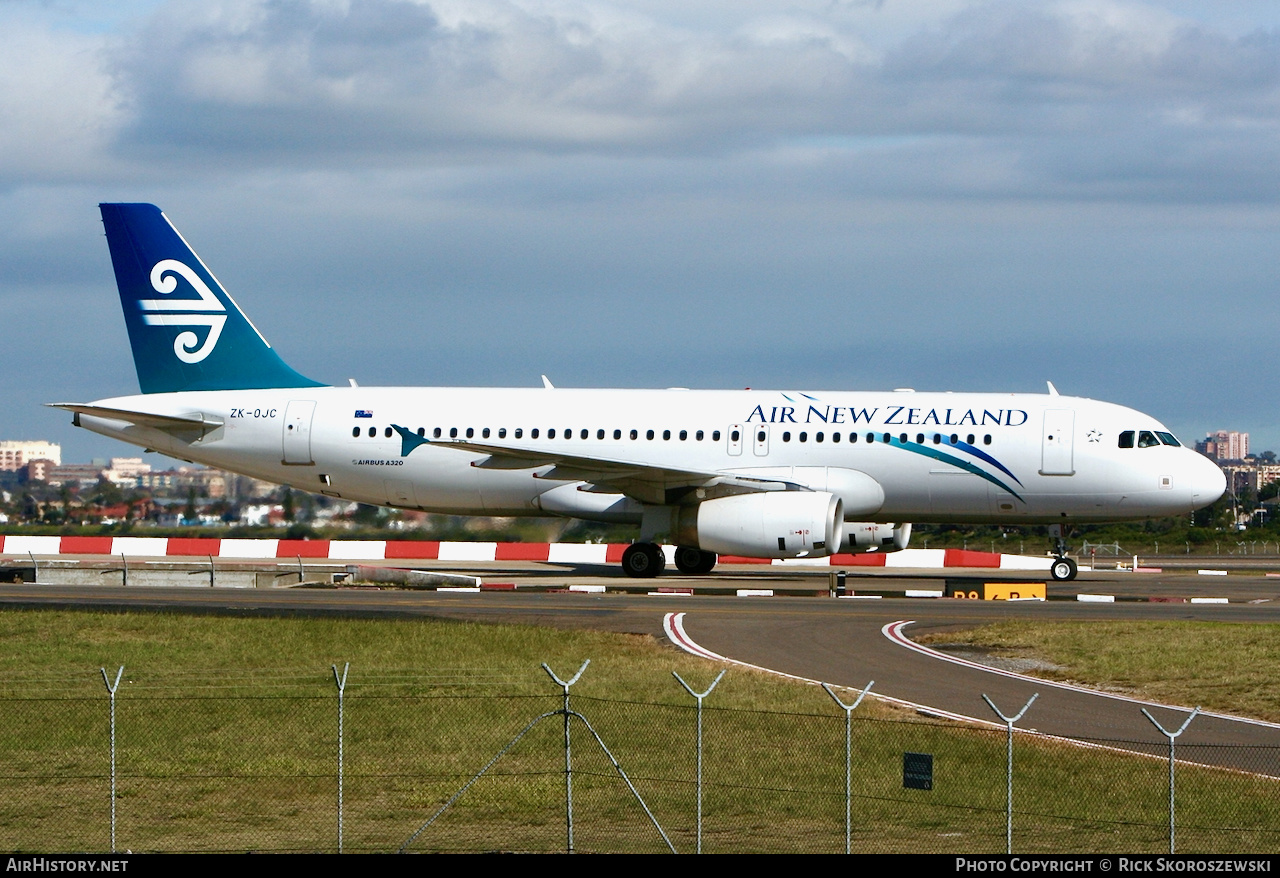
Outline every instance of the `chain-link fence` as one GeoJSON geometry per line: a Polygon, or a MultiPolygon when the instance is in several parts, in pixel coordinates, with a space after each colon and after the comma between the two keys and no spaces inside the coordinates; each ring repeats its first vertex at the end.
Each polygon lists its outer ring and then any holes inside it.
{"type": "MultiPolygon", "coordinates": [[[[0,846],[17,851],[109,850],[154,851],[337,851],[433,851],[576,851],[591,852],[843,852],[884,852],[998,853],[1067,852],[1168,852],[1171,842],[1169,761],[1150,747],[1140,755],[1129,742],[1097,740],[1076,744],[1020,733],[1014,736],[1010,795],[1005,731],[830,705],[829,714],[717,708],[713,692],[703,699],[700,752],[697,702],[673,680],[671,701],[654,703],[579,696],[549,680],[546,695],[505,694],[463,681],[423,686],[388,673],[375,679],[339,669],[293,676],[277,673],[153,681],[123,675],[114,696],[114,777],[109,697],[102,680],[27,682],[30,696],[0,695],[0,846]]],[[[1269,852],[1280,848],[1280,786],[1277,748],[1233,748],[1230,760],[1206,745],[1176,747],[1176,846],[1178,853],[1269,852]]]]}

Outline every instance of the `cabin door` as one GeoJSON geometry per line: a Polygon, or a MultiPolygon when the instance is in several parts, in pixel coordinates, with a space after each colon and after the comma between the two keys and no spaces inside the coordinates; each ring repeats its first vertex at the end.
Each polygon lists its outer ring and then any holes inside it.
{"type": "Polygon", "coordinates": [[[312,421],[316,403],[309,400],[295,400],[289,402],[286,408],[283,429],[283,463],[289,465],[309,465],[314,464],[311,451],[311,437],[312,421]]]}
{"type": "Polygon", "coordinates": [[[1042,444],[1042,466],[1039,472],[1043,475],[1074,475],[1073,456],[1074,410],[1046,410],[1044,414],[1042,444]]]}

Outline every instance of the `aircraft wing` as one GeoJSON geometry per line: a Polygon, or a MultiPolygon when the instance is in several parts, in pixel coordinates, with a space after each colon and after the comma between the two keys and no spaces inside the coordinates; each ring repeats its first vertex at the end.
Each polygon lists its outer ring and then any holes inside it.
{"type": "Polygon", "coordinates": [[[402,437],[402,453],[406,455],[420,445],[427,444],[489,455],[471,464],[477,468],[508,469],[536,469],[551,467],[547,471],[535,474],[535,478],[562,481],[581,481],[589,483],[598,491],[623,494],[647,503],[671,503],[692,489],[712,489],[714,494],[741,493],[765,491],[806,490],[801,486],[778,480],[768,480],[714,471],[660,466],[642,462],[575,453],[570,450],[496,444],[489,442],[455,439],[426,439],[396,425],[392,425],[402,437]]]}

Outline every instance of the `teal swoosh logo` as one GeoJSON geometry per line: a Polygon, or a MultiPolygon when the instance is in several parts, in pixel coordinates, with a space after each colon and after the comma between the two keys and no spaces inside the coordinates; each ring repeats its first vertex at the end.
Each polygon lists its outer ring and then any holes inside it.
{"type": "MultiPolygon", "coordinates": [[[[1022,502],[1027,502],[1009,485],[978,467],[974,464],[935,448],[911,442],[904,442],[893,436],[890,444],[899,446],[911,451],[957,467],[978,476],[1004,490],[1022,502]]],[[[1009,471],[997,463],[1004,472],[1009,471]]],[[[1020,485],[1020,481],[1013,477],[1020,485]]]]}

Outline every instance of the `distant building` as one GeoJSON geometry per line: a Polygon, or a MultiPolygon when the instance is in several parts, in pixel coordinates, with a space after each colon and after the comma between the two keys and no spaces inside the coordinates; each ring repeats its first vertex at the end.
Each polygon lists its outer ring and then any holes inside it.
{"type": "Polygon", "coordinates": [[[20,471],[22,474],[22,481],[27,482],[42,482],[47,481],[49,474],[57,464],[53,461],[48,459],[35,459],[28,461],[20,471]]]}
{"type": "Polygon", "coordinates": [[[1207,435],[1205,440],[1196,444],[1196,450],[1215,460],[1243,460],[1249,455],[1249,436],[1248,432],[1226,431],[1218,431],[1207,435]]]}
{"type": "Polygon", "coordinates": [[[1222,466],[1232,492],[1237,495],[1247,489],[1257,492],[1264,486],[1280,480],[1280,464],[1272,464],[1254,460],[1249,461],[1228,463],[1222,466]]]}
{"type": "Polygon", "coordinates": [[[51,486],[72,485],[82,488],[93,488],[101,479],[106,467],[102,461],[85,464],[69,464],[56,466],[47,471],[46,480],[51,486]]]}
{"type": "Polygon", "coordinates": [[[61,446],[41,440],[0,440],[0,470],[15,471],[22,469],[29,461],[42,459],[52,461],[56,467],[61,461],[61,446]]]}
{"type": "Polygon", "coordinates": [[[140,476],[150,473],[152,469],[151,465],[146,463],[140,458],[111,458],[109,465],[102,470],[102,476],[109,481],[122,488],[129,488],[136,487],[140,476]]]}

